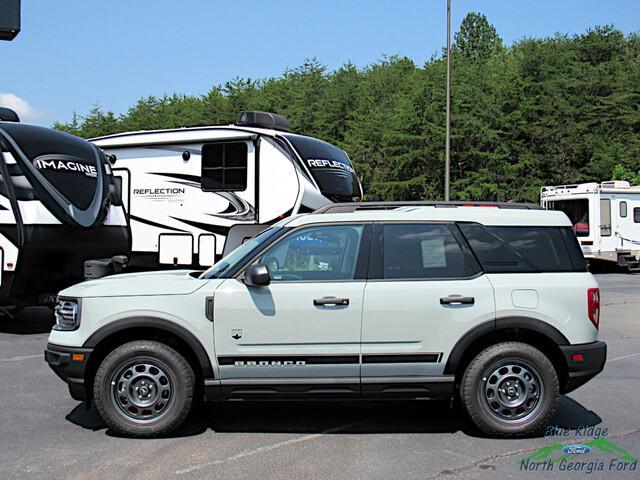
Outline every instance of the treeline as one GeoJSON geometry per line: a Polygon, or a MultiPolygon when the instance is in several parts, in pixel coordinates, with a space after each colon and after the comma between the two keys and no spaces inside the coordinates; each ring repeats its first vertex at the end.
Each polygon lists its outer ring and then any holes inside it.
{"type": "MultiPolygon", "coordinates": [[[[611,26],[597,27],[577,36],[558,35],[542,39],[527,38],[507,47],[482,14],[468,14],[455,36],[452,51],[452,98],[451,187],[453,199],[538,201],[539,188],[543,185],[638,177],[640,154],[640,34],[625,35],[611,26]]],[[[339,145],[349,153],[362,180],[368,200],[441,199],[443,195],[446,57],[444,52],[434,56],[421,67],[408,58],[392,56],[361,69],[349,63],[332,72],[313,59],[279,77],[259,80],[237,79],[215,87],[203,96],[174,95],[141,99],[120,117],[98,106],[68,123],[56,123],[54,127],[87,138],[123,131],[232,123],[240,110],[267,110],[288,116],[295,132],[315,136],[339,145]]]]}

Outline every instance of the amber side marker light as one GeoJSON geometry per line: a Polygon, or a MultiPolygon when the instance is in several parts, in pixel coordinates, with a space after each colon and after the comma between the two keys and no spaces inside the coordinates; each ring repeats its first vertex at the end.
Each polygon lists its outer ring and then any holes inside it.
{"type": "Polygon", "coordinates": [[[85,354],[83,353],[73,353],[71,359],[72,357],[72,361],[84,361],[85,357],[85,354]]]}

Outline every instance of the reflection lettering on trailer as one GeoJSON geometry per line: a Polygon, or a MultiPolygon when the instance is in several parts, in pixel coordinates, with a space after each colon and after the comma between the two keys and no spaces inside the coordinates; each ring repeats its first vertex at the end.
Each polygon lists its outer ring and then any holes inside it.
{"type": "Polygon", "coordinates": [[[333,168],[345,170],[355,175],[355,171],[352,166],[335,160],[317,159],[307,159],[307,163],[309,167],[316,168],[333,168]]]}

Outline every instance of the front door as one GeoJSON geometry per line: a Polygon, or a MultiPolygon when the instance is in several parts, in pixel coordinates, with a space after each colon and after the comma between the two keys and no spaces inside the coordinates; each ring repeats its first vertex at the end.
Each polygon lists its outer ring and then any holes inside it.
{"type": "Polygon", "coordinates": [[[230,397],[270,396],[275,394],[300,395],[359,395],[360,335],[369,229],[369,225],[325,225],[298,228],[269,248],[256,262],[268,266],[271,278],[271,285],[260,287],[247,286],[240,278],[227,279],[214,293],[214,327],[215,347],[223,390],[230,397]]]}
{"type": "Polygon", "coordinates": [[[409,224],[394,223],[375,226],[371,257],[370,279],[366,285],[362,335],[362,392],[376,396],[397,395],[430,397],[438,393],[433,391],[444,387],[439,384],[453,380],[441,377],[448,355],[456,341],[472,328],[484,322],[493,321],[495,317],[495,304],[492,285],[485,275],[479,275],[479,268],[455,225],[442,223],[427,223],[409,224]]]}

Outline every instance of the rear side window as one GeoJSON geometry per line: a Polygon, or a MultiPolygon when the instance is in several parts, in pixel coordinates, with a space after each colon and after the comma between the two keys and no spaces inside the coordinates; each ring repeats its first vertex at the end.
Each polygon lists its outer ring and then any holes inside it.
{"type": "Polygon", "coordinates": [[[473,223],[460,223],[460,228],[467,239],[472,249],[485,271],[489,273],[565,272],[586,270],[586,266],[576,238],[569,227],[532,227],[494,226],[486,227],[482,225],[473,223]]]}
{"type": "Polygon", "coordinates": [[[473,257],[455,236],[455,226],[443,224],[388,224],[383,226],[383,279],[413,279],[456,278],[469,277],[480,271],[473,257]]]}

